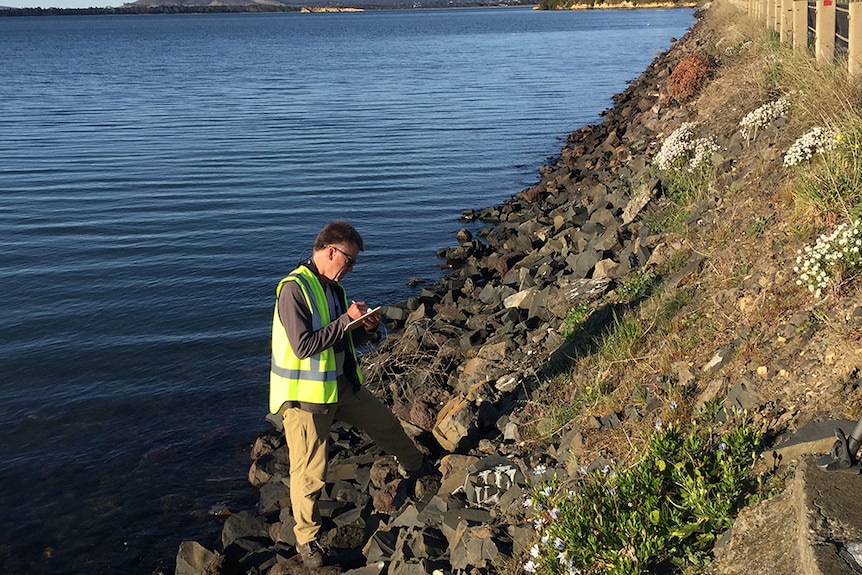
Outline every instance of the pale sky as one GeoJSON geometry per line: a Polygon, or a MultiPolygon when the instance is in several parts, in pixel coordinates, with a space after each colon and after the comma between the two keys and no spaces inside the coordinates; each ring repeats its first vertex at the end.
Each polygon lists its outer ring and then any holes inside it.
{"type": "Polygon", "coordinates": [[[66,8],[117,7],[134,0],[0,0],[0,6],[5,7],[21,8],[25,7],[58,8],[66,8]]]}

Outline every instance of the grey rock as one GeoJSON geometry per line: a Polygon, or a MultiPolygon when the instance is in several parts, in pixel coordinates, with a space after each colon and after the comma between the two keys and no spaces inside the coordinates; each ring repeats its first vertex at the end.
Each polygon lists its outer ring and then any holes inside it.
{"type": "Polygon", "coordinates": [[[716,352],[716,354],[703,366],[702,371],[708,374],[714,374],[727,364],[730,360],[735,350],[735,346],[731,345],[728,345],[716,352]]]}
{"type": "Polygon", "coordinates": [[[219,561],[220,554],[206,548],[202,545],[194,541],[185,541],[180,544],[176,560],[176,566],[175,575],[203,575],[206,570],[211,571],[211,567],[219,561]]]}
{"type": "Polygon", "coordinates": [[[269,539],[269,527],[265,519],[253,511],[245,510],[233,514],[226,520],[222,532],[222,544],[225,549],[235,541],[242,538],[260,538],[269,539]]]}
{"type": "Polygon", "coordinates": [[[607,427],[613,429],[615,429],[621,426],[621,422],[617,414],[612,412],[600,418],[601,423],[603,427],[607,427]]]}
{"type": "Polygon", "coordinates": [[[380,575],[387,564],[383,561],[376,561],[359,568],[343,571],[341,575],[380,575]]]}
{"type": "Polygon", "coordinates": [[[372,563],[380,561],[389,561],[397,548],[398,536],[402,528],[391,528],[387,527],[376,531],[363,547],[362,552],[368,563],[372,563]]]}
{"type": "Polygon", "coordinates": [[[466,570],[470,567],[482,569],[496,562],[500,556],[500,549],[496,541],[497,529],[486,523],[482,524],[472,525],[468,521],[462,520],[448,537],[450,562],[453,569],[458,570],[466,570]]]}
{"type": "Polygon", "coordinates": [[[259,487],[274,479],[280,479],[289,475],[289,464],[280,461],[273,452],[259,456],[251,465],[248,473],[249,481],[254,487],[259,487]]]}
{"type": "Polygon", "coordinates": [[[499,455],[491,455],[475,463],[467,469],[467,476],[464,482],[463,490],[468,501],[474,505],[489,508],[497,504],[504,493],[509,489],[519,483],[524,483],[524,477],[519,467],[511,461],[499,455]]]}
{"type": "Polygon", "coordinates": [[[265,515],[286,507],[290,506],[290,494],[288,485],[283,481],[270,481],[261,486],[259,492],[259,500],[258,509],[260,513],[265,515]]]}
{"type": "Polygon", "coordinates": [[[587,248],[577,255],[566,257],[566,262],[576,278],[587,278],[591,273],[596,263],[602,259],[602,255],[598,252],[591,248],[587,248]]]}
{"type": "Polygon", "coordinates": [[[742,381],[734,386],[728,393],[726,403],[729,407],[742,410],[749,410],[758,406],[764,401],[758,392],[755,384],[748,381],[742,381]]]}

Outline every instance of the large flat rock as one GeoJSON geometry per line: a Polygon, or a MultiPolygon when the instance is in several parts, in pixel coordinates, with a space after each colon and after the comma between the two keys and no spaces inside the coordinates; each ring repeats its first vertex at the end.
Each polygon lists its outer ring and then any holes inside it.
{"type": "Polygon", "coordinates": [[[753,573],[768,573],[772,575],[862,575],[862,476],[858,474],[821,470],[815,463],[821,454],[808,454],[800,456],[794,473],[785,492],[778,496],[745,509],[738,517],[725,543],[716,550],[716,559],[707,571],[711,575],[747,575],[753,573]]]}

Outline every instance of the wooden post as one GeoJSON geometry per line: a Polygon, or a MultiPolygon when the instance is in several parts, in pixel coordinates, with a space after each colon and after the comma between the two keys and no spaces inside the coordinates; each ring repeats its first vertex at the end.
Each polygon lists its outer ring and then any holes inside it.
{"type": "Polygon", "coordinates": [[[793,47],[798,50],[807,51],[808,35],[808,19],[807,21],[808,5],[807,0],[793,0],[793,47]]]}
{"type": "Polygon", "coordinates": [[[857,81],[862,79],[862,2],[853,2],[851,1],[849,5],[848,26],[848,70],[851,81],[857,81]]]}
{"type": "Polygon", "coordinates": [[[779,28],[779,35],[781,43],[783,44],[791,42],[793,29],[792,26],[792,0],[781,0],[779,4],[780,11],[779,28]]]}
{"type": "Polygon", "coordinates": [[[820,64],[827,64],[832,62],[834,58],[835,34],[835,23],[836,19],[835,0],[817,0],[816,9],[815,40],[815,49],[816,61],[820,64]]]}
{"type": "Polygon", "coordinates": [[[775,0],[767,0],[767,15],[766,22],[767,28],[774,30],[776,29],[776,4],[775,0]]]}
{"type": "Polygon", "coordinates": [[[782,29],[784,27],[784,23],[781,19],[781,14],[783,11],[782,4],[781,0],[773,0],[772,4],[775,4],[775,32],[778,36],[779,40],[781,39],[781,35],[783,34],[782,29]]]}

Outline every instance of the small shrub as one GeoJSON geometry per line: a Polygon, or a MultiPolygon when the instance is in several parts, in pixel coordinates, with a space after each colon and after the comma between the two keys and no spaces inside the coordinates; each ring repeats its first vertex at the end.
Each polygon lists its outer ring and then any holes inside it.
{"type": "Polygon", "coordinates": [[[827,290],[839,296],[842,287],[856,276],[862,269],[862,222],[857,220],[840,225],[830,234],[824,234],[819,237],[813,246],[807,246],[798,252],[794,271],[800,275],[796,285],[806,288],[818,298],[827,290]]]}
{"type": "Polygon", "coordinates": [[[796,177],[793,186],[795,192],[806,201],[838,219],[853,219],[862,216],[862,117],[854,113],[836,121],[835,127],[813,129],[798,140],[785,155],[785,165],[791,164],[796,177]]]}
{"type": "Polygon", "coordinates": [[[685,122],[667,137],[654,160],[656,166],[663,171],[682,170],[693,172],[709,164],[712,153],[718,149],[712,138],[695,138],[695,130],[699,124],[691,122],[685,122]]]}
{"type": "Polygon", "coordinates": [[[751,472],[761,438],[741,413],[731,414],[728,424],[716,425],[717,406],[709,405],[694,420],[688,433],[673,424],[665,426],[657,420],[656,431],[649,440],[646,451],[637,463],[626,469],[606,468],[590,473],[583,468],[584,478],[575,489],[563,490],[553,483],[536,490],[524,505],[533,509],[538,538],[524,567],[527,572],[545,574],[634,574],[669,571],[668,566],[704,565],[717,536],[731,525],[735,514],[758,494],[760,484],[751,472]]]}
{"type": "Polygon", "coordinates": [[[822,153],[828,150],[834,149],[840,140],[840,135],[832,130],[818,126],[812,128],[791,145],[784,157],[783,163],[785,167],[791,167],[796,166],[808,161],[817,153],[822,153]]]}
{"type": "Polygon", "coordinates": [[[741,133],[746,140],[756,139],[756,135],[758,130],[766,127],[776,119],[786,114],[790,107],[790,100],[785,97],[782,97],[777,100],[763,105],[746,115],[740,122],[741,133]]]}
{"type": "Polygon", "coordinates": [[[575,335],[582,326],[584,322],[591,313],[592,308],[589,302],[581,302],[569,310],[559,331],[561,336],[566,339],[569,339],[575,335]]]}
{"type": "Polygon", "coordinates": [[[695,138],[695,131],[698,124],[691,122],[685,122],[664,141],[654,160],[656,167],[666,173],[662,182],[675,203],[685,203],[692,200],[705,190],[709,182],[712,165],[712,154],[719,149],[712,138],[695,138]]]}
{"type": "Polygon", "coordinates": [[[774,213],[766,216],[762,216],[756,219],[751,223],[746,231],[750,235],[754,237],[759,237],[763,234],[766,229],[767,224],[774,218],[775,214],[774,213]]]}
{"type": "Polygon", "coordinates": [[[716,67],[716,62],[714,58],[704,53],[696,52],[685,57],[679,62],[667,79],[667,87],[669,95],[678,102],[682,103],[687,101],[695,95],[716,67]]]}
{"type": "Polygon", "coordinates": [[[637,270],[617,291],[620,297],[625,300],[632,301],[637,300],[647,295],[654,289],[657,282],[657,274],[651,269],[649,270],[637,270]]]}

